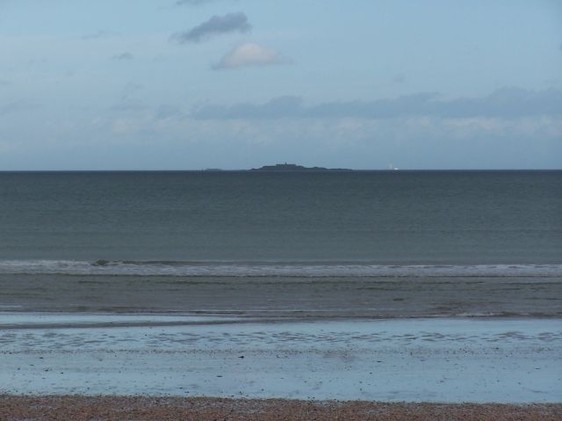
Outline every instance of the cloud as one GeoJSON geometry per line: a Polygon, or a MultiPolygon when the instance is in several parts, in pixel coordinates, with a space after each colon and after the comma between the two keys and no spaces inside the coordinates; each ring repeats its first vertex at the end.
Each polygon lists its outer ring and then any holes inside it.
{"type": "Polygon", "coordinates": [[[84,40],[90,40],[103,38],[110,37],[116,35],[116,32],[110,31],[99,30],[98,32],[86,34],[81,37],[84,40]]]}
{"type": "Polygon", "coordinates": [[[476,117],[480,116],[501,117],[521,117],[535,115],[557,115],[562,114],[562,90],[554,89],[548,89],[540,91],[534,91],[511,87],[506,87],[495,91],[487,97],[479,98],[464,98],[438,103],[438,110],[441,115],[448,117],[476,117]]]}
{"type": "Polygon", "coordinates": [[[276,51],[259,45],[254,43],[245,43],[235,48],[224,56],[218,63],[213,66],[213,69],[217,70],[222,69],[231,69],[249,66],[260,66],[284,64],[291,62],[282,56],[276,51]]]}
{"type": "Polygon", "coordinates": [[[210,105],[193,110],[193,117],[203,119],[251,119],[294,118],[344,118],[348,117],[363,118],[388,118],[403,115],[416,114],[438,94],[423,93],[392,99],[385,99],[373,101],[329,102],[307,107],[303,105],[302,97],[288,96],[275,98],[263,104],[253,104],[243,103],[230,106],[210,105]]]}
{"type": "Polygon", "coordinates": [[[121,61],[126,61],[131,60],[135,57],[130,53],[128,52],[124,52],[113,56],[112,59],[112,60],[121,61]]]}
{"type": "Polygon", "coordinates": [[[215,0],[177,0],[175,4],[180,6],[182,5],[197,6],[217,1],[215,0]]]}
{"type": "Polygon", "coordinates": [[[215,15],[208,20],[186,32],[180,32],[173,34],[171,38],[177,42],[182,44],[187,43],[195,43],[203,41],[213,36],[224,34],[237,32],[244,33],[251,31],[251,26],[248,21],[247,16],[242,12],[237,13],[230,13],[223,16],[219,16],[215,15]]]}
{"type": "Polygon", "coordinates": [[[2,104],[0,106],[0,116],[6,115],[11,113],[22,112],[27,112],[30,110],[38,108],[38,104],[25,102],[26,101],[13,101],[8,103],[2,104]]]}
{"type": "Polygon", "coordinates": [[[141,99],[141,95],[140,95],[144,88],[144,86],[140,84],[132,82],[127,82],[129,83],[125,84],[121,91],[120,101],[112,107],[113,110],[130,112],[128,111],[137,111],[146,109],[146,106],[141,99]]]}
{"type": "Polygon", "coordinates": [[[262,104],[238,104],[230,106],[210,105],[192,110],[192,118],[203,119],[267,119],[290,118],[348,118],[381,119],[407,117],[475,118],[479,117],[496,118],[516,118],[545,115],[562,115],[562,90],[551,89],[542,91],[532,91],[516,88],[505,88],[494,91],[491,95],[479,98],[460,98],[442,101],[437,93],[422,93],[395,98],[370,101],[329,102],[305,107],[300,97],[281,97],[262,104]]]}
{"type": "Polygon", "coordinates": [[[13,102],[9,103],[0,105],[0,116],[16,111],[18,111],[21,107],[22,106],[18,103],[16,102],[13,102]]]}
{"type": "Polygon", "coordinates": [[[184,115],[181,108],[175,105],[163,104],[156,108],[154,113],[154,117],[156,120],[177,119],[183,119],[184,115]]]}
{"type": "Polygon", "coordinates": [[[398,74],[393,78],[393,82],[396,84],[404,84],[406,81],[406,77],[402,74],[398,74]]]}
{"type": "Polygon", "coordinates": [[[239,104],[228,107],[212,105],[202,107],[197,109],[192,113],[192,117],[199,119],[269,119],[295,117],[299,117],[302,112],[302,99],[294,95],[275,98],[264,104],[257,105],[253,104],[239,104]]]}

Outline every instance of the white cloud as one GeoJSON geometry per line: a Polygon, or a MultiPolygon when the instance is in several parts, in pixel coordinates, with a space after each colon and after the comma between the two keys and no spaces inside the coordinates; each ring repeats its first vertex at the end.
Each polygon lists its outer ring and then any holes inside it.
{"type": "Polygon", "coordinates": [[[276,51],[254,43],[245,43],[235,48],[224,56],[213,68],[216,69],[230,69],[249,66],[260,66],[284,64],[288,63],[289,61],[276,51]]]}

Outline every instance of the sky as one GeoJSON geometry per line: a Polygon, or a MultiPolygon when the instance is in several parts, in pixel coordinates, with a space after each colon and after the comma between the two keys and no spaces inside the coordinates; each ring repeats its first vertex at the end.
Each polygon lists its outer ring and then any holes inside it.
{"type": "Polygon", "coordinates": [[[311,166],[370,169],[562,169],[562,1],[553,0],[135,0],[0,0],[0,170],[153,170],[244,169],[285,162],[311,166]]]}

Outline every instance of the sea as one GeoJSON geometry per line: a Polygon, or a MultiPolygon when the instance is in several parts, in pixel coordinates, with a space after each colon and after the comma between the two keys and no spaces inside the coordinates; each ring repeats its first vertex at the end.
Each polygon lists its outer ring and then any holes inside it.
{"type": "Polygon", "coordinates": [[[449,277],[484,276],[489,277],[562,276],[562,171],[206,171],[140,172],[0,172],[0,274],[148,276],[303,277],[449,277]]]}
{"type": "Polygon", "coordinates": [[[128,395],[453,402],[560,402],[562,343],[562,171],[282,171],[90,172],[0,172],[0,394],[128,395]]]}

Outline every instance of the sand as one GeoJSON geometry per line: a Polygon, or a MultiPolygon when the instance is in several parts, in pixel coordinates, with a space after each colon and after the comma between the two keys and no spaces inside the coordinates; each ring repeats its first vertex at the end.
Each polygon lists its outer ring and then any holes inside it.
{"type": "Polygon", "coordinates": [[[562,404],[505,405],[495,404],[428,404],[365,402],[360,401],[350,402],[329,402],[286,400],[262,400],[194,398],[115,397],[51,396],[33,397],[0,395],[0,419],[5,421],[42,420],[72,420],[76,421],[95,420],[157,420],[161,421],[172,420],[304,420],[308,421],[319,420],[387,420],[478,421],[500,421],[505,420],[530,421],[545,420],[557,421],[562,419],[562,404]]]}

